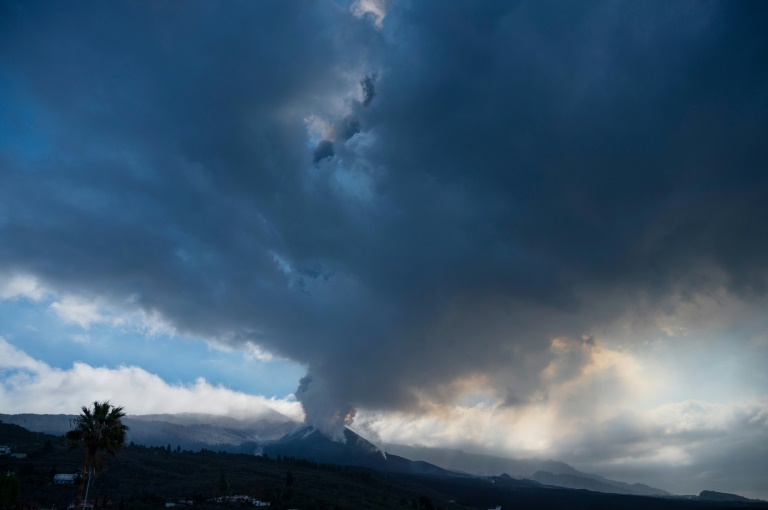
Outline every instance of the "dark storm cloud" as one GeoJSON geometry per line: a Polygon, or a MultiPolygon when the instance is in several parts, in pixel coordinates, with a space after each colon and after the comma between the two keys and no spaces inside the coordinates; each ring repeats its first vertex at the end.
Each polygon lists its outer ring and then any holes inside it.
{"type": "Polygon", "coordinates": [[[4,108],[15,116],[2,131],[14,133],[14,146],[2,144],[0,184],[0,266],[33,273],[59,291],[104,296],[159,312],[183,331],[236,343],[250,341],[309,366],[300,391],[311,420],[344,419],[357,406],[385,409],[418,408],[420,395],[450,399],[447,382],[479,372],[490,373],[502,399],[525,402],[542,386],[540,374],[550,361],[549,342],[555,336],[589,334],[592,327],[619,316],[634,297],[707,287],[709,271],[721,271],[736,292],[761,292],[768,258],[767,102],[767,42],[762,5],[742,3],[670,3],[420,2],[392,5],[382,30],[329,3],[284,2],[111,4],[3,4],[0,25],[4,108]],[[327,113],[332,104],[345,105],[327,122],[335,128],[335,145],[308,146],[306,118],[327,113]]]}
{"type": "Polygon", "coordinates": [[[357,133],[361,131],[361,125],[359,119],[353,115],[345,117],[345,118],[335,126],[335,130],[337,137],[343,142],[348,140],[357,133]]]}
{"type": "Polygon", "coordinates": [[[362,88],[363,94],[363,98],[362,105],[367,106],[371,103],[375,95],[375,80],[377,77],[375,74],[370,76],[366,76],[360,83],[362,88]]]}
{"type": "Polygon", "coordinates": [[[321,140],[318,144],[313,151],[313,155],[312,157],[313,163],[318,163],[323,160],[332,158],[334,154],[333,142],[329,140],[321,140]]]}

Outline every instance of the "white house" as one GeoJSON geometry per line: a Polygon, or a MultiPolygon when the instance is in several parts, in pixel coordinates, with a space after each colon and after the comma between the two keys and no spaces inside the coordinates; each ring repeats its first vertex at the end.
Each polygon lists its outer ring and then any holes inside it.
{"type": "Polygon", "coordinates": [[[74,484],[77,478],[77,474],[55,474],[52,483],[55,485],[70,484],[74,484]]]}

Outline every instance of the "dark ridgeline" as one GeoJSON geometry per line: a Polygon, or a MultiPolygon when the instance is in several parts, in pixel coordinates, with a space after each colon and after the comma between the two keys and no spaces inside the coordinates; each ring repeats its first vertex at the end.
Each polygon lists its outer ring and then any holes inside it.
{"type": "MultiPolygon", "coordinates": [[[[196,508],[225,508],[208,500],[215,497],[246,495],[272,502],[272,509],[298,508],[381,509],[445,509],[460,510],[473,508],[532,509],[716,509],[736,508],[768,509],[768,502],[756,502],[734,495],[705,491],[699,497],[657,497],[611,494],[547,486],[531,480],[519,480],[510,476],[478,477],[458,474],[424,462],[417,462],[395,455],[384,457],[374,445],[350,431],[346,435],[346,443],[333,442],[309,428],[302,428],[265,448],[265,456],[230,454],[205,449],[195,452],[181,450],[176,445],[148,447],[131,444],[92,485],[92,500],[101,502],[112,501],[114,509],[122,500],[126,508],[163,508],[165,502],[182,498],[194,500],[196,508]]],[[[21,501],[39,508],[64,508],[76,495],[76,485],[54,485],[50,483],[55,474],[77,472],[82,462],[82,452],[68,450],[64,437],[32,432],[16,425],[0,422],[0,444],[7,444],[13,453],[25,453],[26,457],[0,456],[0,472],[15,472],[21,487],[21,501]]]]}
{"type": "MultiPolygon", "coordinates": [[[[284,437],[300,425],[286,416],[271,410],[256,419],[237,419],[206,414],[189,413],[127,416],[122,421],[130,428],[127,432],[127,441],[148,446],[165,446],[170,442],[176,447],[196,451],[205,448],[232,453],[254,453],[262,442],[284,437]]],[[[73,420],[78,416],[60,414],[56,415],[23,413],[24,414],[0,414],[0,421],[19,425],[31,431],[48,433],[54,435],[62,435],[71,429],[73,420]]]]}

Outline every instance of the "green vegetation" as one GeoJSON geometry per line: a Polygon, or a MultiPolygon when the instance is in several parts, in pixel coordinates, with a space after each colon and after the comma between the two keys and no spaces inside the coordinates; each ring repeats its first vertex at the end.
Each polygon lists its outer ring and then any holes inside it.
{"type": "MultiPolygon", "coordinates": [[[[84,464],[86,471],[98,475],[106,468],[105,453],[114,458],[116,454],[124,449],[128,427],[121,422],[125,414],[122,407],[114,407],[108,402],[93,402],[93,411],[86,407],[82,407],[82,412],[75,423],[75,427],[65,435],[72,449],[82,447],[85,453],[84,464]]],[[[47,449],[46,444],[42,448],[47,449]]]]}
{"type": "MultiPolygon", "coordinates": [[[[88,499],[90,485],[92,476],[98,476],[106,467],[105,453],[113,457],[124,449],[128,427],[121,422],[125,414],[122,407],[114,407],[108,402],[95,402],[93,404],[93,410],[82,406],[82,412],[75,422],[75,427],[65,435],[71,449],[83,448],[84,452],[83,473],[87,473],[87,485],[84,499],[88,499]]],[[[43,447],[43,452],[51,450],[47,442],[43,447]]],[[[81,500],[79,492],[77,500],[81,500]]]]}
{"type": "Polygon", "coordinates": [[[21,485],[18,476],[13,472],[8,472],[0,475],[0,509],[11,508],[19,502],[21,498],[21,485]]]}

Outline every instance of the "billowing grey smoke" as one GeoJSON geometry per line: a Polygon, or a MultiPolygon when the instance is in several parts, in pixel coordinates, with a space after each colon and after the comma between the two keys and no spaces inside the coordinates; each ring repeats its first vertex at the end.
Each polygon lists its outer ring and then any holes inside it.
{"type": "Polygon", "coordinates": [[[299,386],[295,393],[298,400],[302,403],[309,423],[331,438],[338,441],[344,441],[345,437],[343,433],[344,427],[351,424],[354,419],[355,408],[349,404],[337,402],[327,397],[333,390],[324,386],[323,380],[316,381],[309,375],[300,380],[299,386]]]}
{"type": "Polygon", "coordinates": [[[345,142],[353,136],[361,131],[362,128],[359,120],[355,115],[350,115],[341,120],[337,125],[335,131],[336,136],[341,142],[345,142]]]}
{"type": "Polygon", "coordinates": [[[358,408],[418,410],[425,400],[449,403],[459,391],[453,382],[482,372],[500,400],[521,406],[547,391],[540,374],[550,359],[549,344],[556,335],[578,338],[624,314],[629,307],[677,292],[684,296],[725,283],[734,293],[764,292],[768,257],[768,146],[765,142],[768,38],[758,6],[741,3],[596,2],[549,5],[541,2],[393,2],[381,30],[371,21],[323,3],[284,1],[164,4],[3,4],[0,12],[3,137],[0,150],[0,269],[33,273],[57,291],[92,295],[158,312],[182,331],[239,346],[249,342],[309,366],[297,392],[311,422],[333,437],[358,408]],[[308,128],[313,119],[322,119],[337,138],[315,144],[308,128]]]}
{"type": "Polygon", "coordinates": [[[321,140],[315,148],[313,152],[312,161],[316,164],[325,159],[331,159],[334,155],[333,142],[329,140],[321,140]]]}
{"type": "Polygon", "coordinates": [[[366,76],[360,83],[362,88],[363,94],[363,98],[362,105],[367,106],[371,103],[375,95],[375,81],[377,77],[375,73],[374,75],[366,76]]]}

